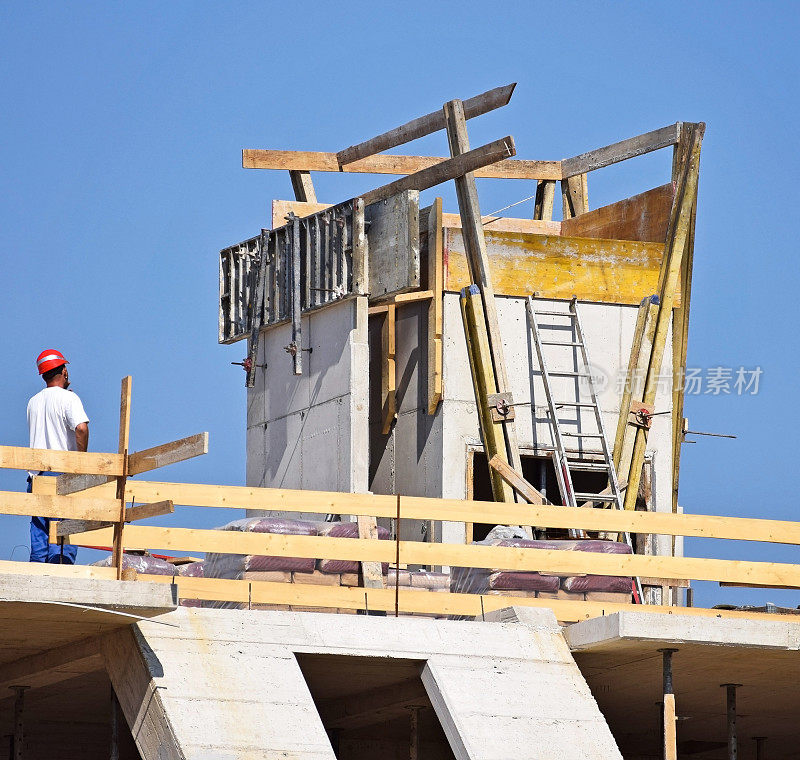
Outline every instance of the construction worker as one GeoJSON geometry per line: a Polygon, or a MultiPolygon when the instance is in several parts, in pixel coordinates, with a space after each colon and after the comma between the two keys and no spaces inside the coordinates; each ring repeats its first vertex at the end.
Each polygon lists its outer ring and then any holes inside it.
{"type": "MultiPolygon", "coordinates": [[[[88,425],[89,420],[79,397],[73,392],[68,390],[70,384],[67,366],[68,362],[58,350],[49,349],[40,353],[36,361],[38,371],[47,386],[30,399],[27,406],[27,416],[30,438],[30,447],[35,448],[68,451],[87,451],[89,434],[88,425]]],[[[60,547],[49,543],[49,518],[33,516],[30,528],[31,543],[30,562],[75,564],[77,548],[70,545],[60,547]]],[[[59,475],[54,472],[29,472],[27,492],[32,491],[32,479],[34,475],[59,475]]]]}

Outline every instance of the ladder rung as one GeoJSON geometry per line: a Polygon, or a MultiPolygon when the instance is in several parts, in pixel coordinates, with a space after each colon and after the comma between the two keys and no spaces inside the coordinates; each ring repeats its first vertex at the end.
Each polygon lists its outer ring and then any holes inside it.
{"type": "Polygon", "coordinates": [[[597,408],[597,405],[593,403],[583,402],[555,401],[553,405],[557,407],[562,406],[567,406],[581,408],[597,408]]]}
{"type": "Polygon", "coordinates": [[[574,462],[570,460],[567,460],[567,465],[570,470],[593,472],[608,472],[609,470],[608,466],[604,463],[596,462],[574,462]]]}
{"type": "Polygon", "coordinates": [[[570,342],[548,341],[541,341],[541,345],[562,346],[567,346],[574,347],[583,346],[583,342],[570,342]]]}
{"type": "Polygon", "coordinates": [[[562,432],[561,435],[566,437],[587,438],[591,438],[602,439],[604,436],[601,434],[592,434],[578,433],[562,432]]]}
{"type": "Polygon", "coordinates": [[[563,316],[572,318],[574,315],[572,312],[554,311],[541,310],[543,311],[534,311],[535,315],[554,316],[563,316]]]}
{"type": "Polygon", "coordinates": [[[551,375],[560,376],[585,377],[591,377],[591,373],[569,371],[549,370],[548,369],[547,374],[551,375]]]}
{"type": "Polygon", "coordinates": [[[617,500],[615,495],[611,494],[602,494],[580,493],[576,493],[574,494],[576,501],[593,501],[614,502],[617,500]]]}

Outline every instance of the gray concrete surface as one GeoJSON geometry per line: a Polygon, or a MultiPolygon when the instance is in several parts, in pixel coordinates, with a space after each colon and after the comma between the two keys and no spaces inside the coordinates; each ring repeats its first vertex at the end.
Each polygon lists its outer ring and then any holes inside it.
{"type": "MultiPolygon", "coordinates": [[[[296,656],[313,654],[369,658],[378,663],[401,659],[422,663],[421,680],[457,760],[525,760],[583,758],[621,758],[609,730],[549,610],[526,611],[525,623],[482,623],[304,613],[180,609],[162,619],[179,625],[175,628],[144,622],[137,625],[137,643],[151,683],[139,689],[142,704],[156,693],[161,724],[153,729],[161,738],[173,736],[178,749],[163,756],[226,760],[256,757],[282,757],[297,760],[334,760],[334,754],[296,656]]],[[[146,705],[135,710],[129,705],[130,717],[144,724],[146,705]]]]}

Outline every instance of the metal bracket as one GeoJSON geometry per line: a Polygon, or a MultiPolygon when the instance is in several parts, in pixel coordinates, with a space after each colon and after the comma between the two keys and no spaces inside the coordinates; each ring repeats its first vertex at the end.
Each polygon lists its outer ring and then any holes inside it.
{"type": "Polygon", "coordinates": [[[515,419],[515,415],[513,398],[511,392],[491,394],[487,395],[487,402],[490,408],[491,418],[493,423],[503,423],[515,419]]]}
{"type": "Polygon", "coordinates": [[[637,401],[631,401],[629,414],[632,419],[629,419],[629,423],[640,428],[649,430],[652,426],[653,406],[643,404],[637,401]]]}

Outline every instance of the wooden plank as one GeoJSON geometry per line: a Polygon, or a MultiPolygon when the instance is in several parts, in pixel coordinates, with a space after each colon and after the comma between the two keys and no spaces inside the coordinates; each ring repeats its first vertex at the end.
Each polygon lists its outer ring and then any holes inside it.
{"type": "MultiPolygon", "coordinates": [[[[447,592],[426,593],[400,587],[398,593],[400,611],[407,612],[446,615],[470,615],[478,617],[484,612],[498,610],[513,605],[552,609],[559,621],[572,622],[634,609],[638,612],[652,614],[656,626],[661,615],[695,616],[731,620],[749,620],[787,622],[786,615],[692,607],[672,607],[653,605],[633,605],[625,603],[581,601],[495,595],[460,594],[447,592]]],[[[395,589],[371,589],[268,582],[179,577],[174,578],[181,598],[196,598],[217,601],[268,603],[350,609],[364,609],[366,595],[369,610],[395,611],[395,589]]],[[[148,581],[160,583],[171,583],[172,576],[140,576],[148,581]]]]}
{"type": "MultiPolygon", "coordinates": [[[[507,373],[492,280],[474,174],[466,173],[455,181],[467,259],[472,280],[479,287],[485,321],[492,369],[494,373],[497,393],[504,394],[511,391],[507,373]]],[[[448,144],[454,161],[469,154],[470,150],[462,102],[455,100],[445,104],[443,110],[447,126],[448,144]]],[[[514,421],[510,420],[503,424],[501,431],[504,440],[503,451],[504,457],[517,471],[521,471],[521,460],[514,421]]],[[[502,491],[512,502],[516,498],[501,478],[502,491]]],[[[487,448],[487,455],[491,455],[487,448]]]]}
{"type": "Polygon", "coordinates": [[[396,400],[396,310],[395,304],[390,304],[384,317],[381,332],[381,351],[382,355],[381,370],[381,398],[382,420],[381,431],[383,435],[388,435],[397,415],[396,400]]]}
{"type": "Polygon", "coordinates": [[[533,220],[552,220],[554,203],[555,185],[555,180],[539,180],[537,184],[537,190],[534,205],[534,209],[533,220]]]}
{"type": "Polygon", "coordinates": [[[110,482],[114,481],[114,477],[109,475],[85,475],[66,474],[55,477],[56,493],[59,495],[68,495],[89,489],[110,482]]]}
{"type": "MultiPolygon", "coordinates": [[[[384,578],[381,563],[364,561],[361,564],[363,583],[364,587],[371,588],[385,588],[384,578]]],[[[358,516],[357,520],[359,539],[363,539],[378,540],[378,531],[377,522],[375,518],[371,516],[358,516]]]]}
{"type": "MultiPolygon", "coordinates": [[[[680,174],[670,219],[669,229],[659,281],[658,297],[660,301],[653,340],[653,344],[642,396],[636,400],[650,408],[655,402],[668,331],[673,317],[672,311],[676,303],[676,293],[682,265],[682,260],[690,232],[692,211],[697,198],[700,154],[705,125],[701,124],[684,126],[686,144],[685,157],[680,174]]],[[[640,481],[647,439],[647,428],[637,428],[630,468],[629,489],[625,496],[624,506],[626,510],[634,510],[640,481]]]]}
{"type": "Polygon", "coordinates": [[[419,291],[412,291],[404,293],[399,293],[389,297],[389,299],[369,307],[368,314],[375,314],[386,313],[390,306],[399,306],[405,304],[423,300],[430,300],[433,296],[433,292],[429,290],[423,290],[419,291]]]}
{"type": "Polygon", "coordinates": [[[443,247],[443,198],[436,198],[428,215],[427,222],[427,286],[432,295],[428,310],[427,335],[427,411],[429,415],[435,414],[442,397],[443,387],[443,302],[444,276],[443,247]]]}
{"type": "Polygon", "coordinates": [[[588,194],[586,191],[586,175],[582,174],[575,177],[565,178],[561,180],[562,199],[562,209],[563,219],[567,222],[571,218],[588,212],[588,194]]]}
{"type": "MultiPolygon", "coordinates": [[[[490,459],[496,456],[508,457],[502,427],[493,422],[487,397],[498,392],[492,363],[482,302],[476,285],[472,285],[462,292],[460,302],[468,356],[479,421],[481,438],[486,454],[490,459]]],[[[489,472],[494,499],[498,502],[515,502],[513,491],[497,472],[490,468],[489,472]]]]}
{"type": "Polygon", "coordinates": [[[516,154],[513,137],[509,135],[493,142],[465,152],[427,168],[370,191],[362,195],[365,205],[375,203],[407,190],[424,190],[453,179],[459,178],[482,167],[495,163],[516,154]]]}
{"type": "MultiPolygon", "coordinates": [[[[489,255],[489,266],[496,293],[522,297],[537,291],[541,298],[568,299],[575,294],[581,300],[609,303],[639,304],[644,295],[656,292],[664,245],[649,242],[606,240],[492,231],[486,227],[484,233],[489,255]]],[[[465,252],[466,243],[460,230],[445,229],[445,290],[455,293],[472,282],[465,252]]],[[[680,304],[680,290],[677,295],[680,304]]]]}
{"type": "MultiPolygon", "coordinates": [[[[376,155],[355,162],[340,168],[335,153],[245,149],[242,153],[242,167],[248,169],[265,169],[405,175],[413,174],[446,161],[445,157],[393,155],[376,155]]],[[[517,160],[505,159],[488,166],[475,169],[476,178],[522,179],[531,180],[561,180],[561,163],[556,161],[517,160]]]]}
{"type": "Polygon", "coordinates": [[[295,195],[297,201],[317,204],[317,200],[310,173],[307,171],[289,170],[290,179],[295,195]]]}
{"type": "MultiPolygon", "coordinates": [[[[529,518],[544,527],[639,533],[767,542],[800,546],[800,522],[708,515],[575,508],[547,505],[509,504],[483,501],[401,496],[402,519],[437,520],[459,522],[491,522],[495,524],[519,524],[529,518]]],[[[198,507],[362,515],[391,518],[396,516],[397,499],[395,495],[364,494],[235,486],[156,482],[137,480],[127,483],[126,499],[136,496],[146,501],[172,500],[175,504],[198,507]]],[[[83,497],[60,497],[55,508],[61,516],[94,519],[107,519],[106,515],[92,516],[72,513],[67,505],[85,501],[83,497]]],[[[86,493],[86,497],[105,494],[113,497],[113,486],[107,485],[86,493]]],[[[30,504],[11,514],[33,514],[30,504]]],[[[30,495],[7,491],[6,496],[22,498],[30,495]]]]}
{"type": "Polygon", "coordinates": [[[677,760],[678,756],[677,750],[676,731],[676,723],[677,719],[676,715],[675,698],[674,693],[667,693],[663,695],[663,715],[664,737],[664,760],[677,760]]]}
{"type": "Polygon", "coordinates": [[[544,496],[512,468],[501,458],[495,455],[489,461],[489,466],[502,477],[505,482],[509,485],[530,504],[542,504],[546,503],[544,496]]]}
{"type": "Polygon", "coordinates": [[[111,521],[81,520],[59,520],[50,523],[50,543],[56,543],[57,538],[75,535],[91,531],[113,527],[115,523],[111,521]]]}
{"type": "Polygon", "coordinates": [[[205,432],[130,454],[127,473],[131,476],[146,472],[175,463],[187,460],[208,453],[208,441],[209,435],[205,432]]]}
{"type": "Polygon", "coordinates": [[[286,225],[288,216],[290,212],[299,217],[309,216],[330,207],[332,204],[321,203],[317,202],[305,202],[285,200],[273,200],[271,210],[272,221],[271,222],[272,230],[286,225]]]}
{"type": "Polygon", "coordinates": [[[666,147],[677,144],[681,130],[681,122],[634,137],[561,161],[562,178],[569,178],[666,147]]]}
{"type": "Polygon", "coordinates": [[[82,497],[60,497],[51,495],[31,494],[16,492],[0,491],[0,513],[8,515],[32,515],[50,518],[69,518],[99,520],[115,519],[118,511],[118,503],[112,498],[82,497]]]}
{"type": "Polygon", "coordinates": [[[561,227],[562,234],[566,236],[596,238],[630,240],[664,243],[674,194],[672,182],[634,196],[581,214],[563,221],[561,227]]]}
{"type": "MultiPolygon", "coordinates": [[[[552,573],[636,576],[734,582],[800,588],[800,565],[781,563],[666,556],[601,554],[539,549],[524,549],[475,545],[436,544],[414,541],[399,541],[400,563],[548,572],[552,573]]],[[[129,548],[179,551],[302,557],[349,560],[360,562],[395,562],[396,543],[388,541],[289,535],[244,533],[232,531],[131,526],[126,529],[126,543],[129,548]]],[[[78,539],[69,539],[70,543],[80,546],[104,545],[113,537],[110,528],[82,534],[78,539]]],[[[596,512],[611,513],[613,510],[582,510],[586,513],[596,512]]]]}
{"type": "Polygon", "coordinates": [[[170,514],[174,512],[174,503],[170,500],[163,500],[158,502],[141,504],[132,506],[125,511],[125,522],[128,523],[139,520],[170,514]]]}
{"type": "MultiPolygon", "coordinates": [[[[336,155],[339,166],[343,167],[356,161],[401,145],[445,128],[444,115],[440,109],[363,142],[340,151],[336,155]]],[[[464,101],[465,118],[469,119],[505,106],[509,101],[517,83],[512,84],[495,88],[464,101]]]]}
{"type": "Polygon", "coordinates": [[[124,464],[122,456],[118,454],[53,450],[8,446],[0,446],[0,468],[47,472],[58,472],[82,474],[102,474],[117,476],[122,473],[124,464]]]}

